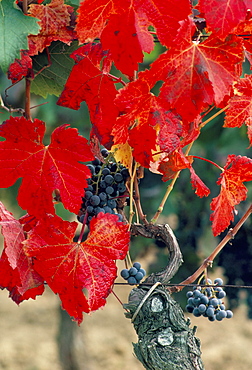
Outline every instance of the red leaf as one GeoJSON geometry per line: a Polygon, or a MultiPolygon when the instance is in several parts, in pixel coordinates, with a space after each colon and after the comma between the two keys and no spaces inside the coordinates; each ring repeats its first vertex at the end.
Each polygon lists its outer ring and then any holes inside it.
{"type": "Polygon", "coordinates": [[[106,298],[109,294],[113,283],[117,275],[116,273],[117,269],[114,260],[124,258],[128,250],[129,238],[128,226],[117,221],[118,219],[116,215],[106,214],[99,213],[97,217],[92,219],[90,225],[90,231],[85,242],[80,243],[72,241],[76,230],[77,223],[64,221],[57,217],[51,217],[48,223],[40,223],[32,230],[26,243],[26,251],[29,256],[34,257],[34,267],[43,277],[47,282],[50,287],[61,298],[63,308],[80,324],[83,318],[82,313],[96,310],[101,307],[106,303],[106,298]],[[84,289],[88,289],[88,299],[84,294],[84,289]]]}
{"type": "Polygon", "coordinates": [[[22,50],[21,53],[21,59],[15,59],[15,62],[10,65],[8,71],[8,79],[9,79],[14,83],[19,81],[24,77],[28,76],[31,77],[32,64],[32,60],[26,50],[22,50]]]}
{"type": "Polygon", "coordinates": [[[250,147],[252,145],[251,132],[251,127],[252,105],[252,76],[247,76],[244,78],[240,79],[238,83],[235,86],[235,90],[237,91],[237,95],[233,96],[229,101],[229,107],[226,113],[225,122],[224,127],[241,127],[244,122],[248,127],[248,134],[250,143],[250,147]]]}
{"type": "Polygon", "coordinates": [[[23,249],[24,247],[23,243],[25,240],[25,236],[21,224],[14,218],[12,214],[5,209],[4,205],[0,201],[0,224],[2,228],[2,233],[4,237],[4,249],[1,256],[0,263],[0,288],[7,288],[10,292],[11,298],[17,303],[19,303],[25,299],[34,298],[38,295],[42,294],[44,290],[43,280],[39,274],[33,269],[32,259],[26,256],[23,249]]]}
{"type": "Polygon", "coordinates": [[[174,8],[172,0],[150,0],[146,1],[138,0],[131,1],[107,0],[87,0],[80,5],[76,30],[80,43],[92,42],[96,37],[100,38],[104,49],[109,49],[113,60],[117,68],[123,73],[133,79],[134,71],[138,70],[138,63],[141,63],[143,59],[143,51],[150,53],[153,49],[153,38],[151,34],[148,30],[148,26],[154,26],[156,30],[158,38],[164,45],[169,46],[173,40],[179,27],[179,22],[187,17],[191,12],[191,8],[187,0],[181,0],[174,8]]]}
{"type": "Polygon", "coordinates": [[[237,71],[237,66],[240,66],[243,60],[243,51],[241,41],[235,37],[231,37],[223,42],[218,39],[211,36],[204,42],[199,44],[192,42],[192,35],[195,30],[195,26],[189,20],[182,22],[180,30],[172,48],[163,54],[151,65],[151,69],[144,72],[139,75],[140,79],[144,78],[148,82],[151,87],[159,80],[165,81],[160,90],[160,98],[166,100],[170,105],[171,109],[175,108],[179,115],[185,120],[192,121],[201,113],[202,109],[210,104],[220,105],[226,96],[230,95],[233,82],[239,78],[240,71],[237,71]]]}
{"type": "Polygon", "coordinates": [[[171,153],[167,156],[163,158],[158,168],[158,171],[163,174],[162,180],[167,181],[171,179],[175,176],[177,172],[187,168],[189,169],[191,176],[191,181],[192,185],[195,190],[196,195],[200,197],[207,196],[211,193],[209,189],[198,176],[195,172],[192,166],[193,157],[189,156],[185,156],[182,150],[178,150],[171,153]]]}
{"type": "Polygon", "coordinates": [[[118,114],[118,111],[114,104],[114,99],[117,92],[113,82],[107,74],[108,65],[111,63],[107,53],[102,50],[100,44],[92,45],[88,44],[80,48],[71,55],[77,63],[73,68],[62,93],[57,103],[59,105],[71,108],[72,109],[79,109],[81,101],[86,101],[89,108],[90,116],[96,136],[98,137],[103,145],[109,143],[111,140],[111,132],[113,124],[118,114]],[[99,68],[99,64],[103,61],[104,68],[101,72],[99,68]]]}
{"type": "Polygon", "coordinates": [[[224,39],[229,33],[233,33],[234,29],[239,23],[245,19],[247,8],[243,0],[228,0],[199,0],[199,10],[203,13],[207,23],[207,28],[210,28],[219,38],[224,39]]]}
{"type": "Polygon", "coordinates": [[[86,179],[91,176],[88,168],[79,162],[84,162],[94,158],[87,144],[87,140],[79,135],[76,129],[70,128],[65,125],[59,127],[51,134],[51,142],[49,146],[44,146],[42,142],[45,130],[45,126],[42,121],[35,119],[34,122],[27,120],[23,117],[10,117],[10,120],[5,121],[0,127],[0,136],[7,139],[0,143],[0,168],[1,174],[0,183],[0,187],[10,187],[19,177],[23,178],[19,191],[18,198],[19,205],[31,215],[38,217],[42,217],[47,213],[55,214],[52,198],[53,191],[57,189],[59,190],[62,202],[65,208],[73,212],[78,213],[82,199],[83,190],[87,185],[86,179]]]}
{"type": "Polygon", "coordinates": [[[154,44],[152,35],[148,31],[146,24],[135,12],[133,8],[131,8],[126,12],[119,14],[121,15],[115,14],[111,15],[110,20],[101,35],[101,42],[104,49],[109,49],[113,60],[117,68],[131,79],[134,77],[134,73],[138,70],[138,63],[142,63],[143,59],[143,51],[150,53],[153,49],[154,44]]]}
{"type": "MultiPolygon", "coordinates": [[[[177,2],[175,7],[172,0],[144,0],[123,1],[117,0],[87,0],[80,5],[76,29],[79,40],[83,43],[89,42],[101,37],[102,31],[108,27],[112,30],[115,17],[116,14],[121,21],[120,28],[127,32],[126,28],[129,23],[129,19],[134,13],[137,38],[143,50],[150,52],[145,49],[150,47],[150,38],[146,31],[149,26],[154,26],[156,30],[158,38],[164,45],[169,46],[173,40],[179,27],[179,22],[187,17],[192,11],[188,0],[182,0],[177,2]]],[[[132,30],[130,26],[128,35],[130,39],[132,30]]],[[[114,27],[114,33],[118,29],[114,27]]],[[[115,25],[119,24],[117,19],[115,25]]],[[[127,39],[123,41],[128,43],[127,39]]],[[[132,50],[128,51],[132,54],[132,50]]]]}
{"type": "Polygon", "coordinates": [[[219,195],[211,201],[211,209],[214,211],[211,215],[210,219],[213,221],[212,228],[214,236],[216,236],[225,230],[234,219],[234,212],[235,206],[239,204],[242,201],[246,199],[247,193],[247,189],[242,182],[251,181],[252,179],[252,159],[242,156],[229,155],[223,172],[217,182],[217,184],[221,185],[221,190],[219,195]]]}
{"type": "Polygon", "coordinates": [[[30,35],[28,40],[29,40],[29,55],[35,55],[44,50],[44,48],[49,46],[52,41],[61,41],[67,44],[70,44],[74,38],[74,32],[69,28],[70,24],[70,17],[74,10],[71,6],[64,4],[64,0],[51,0],[51,3],[46,5],[40,4],[31,4],[29,7],[29,15],[39,19],[39,24],[41,28],[40,32],[37,36],[30,35]]]}

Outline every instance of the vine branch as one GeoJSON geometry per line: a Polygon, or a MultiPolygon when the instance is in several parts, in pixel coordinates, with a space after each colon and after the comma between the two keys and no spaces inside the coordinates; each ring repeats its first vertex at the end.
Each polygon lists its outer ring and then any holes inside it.
{"type": "Polygon", "coordinates": [[[237,223],[233,229],[229,229],[228,233],[209,256],[209,257],[205,259],[201,266],[194,272],[195,273],[180,283],[183,285],[173,287],[169,289],[172,292],[178,292],[182,290],[187,284],[191,284],[203,273],[206,268],[212,265],[213,261],[218,254],[229,241],[234,238],[234,237],[245,222],[248,218],[252,212],[252,203],[246,212],[243,216],[237,223]]]}

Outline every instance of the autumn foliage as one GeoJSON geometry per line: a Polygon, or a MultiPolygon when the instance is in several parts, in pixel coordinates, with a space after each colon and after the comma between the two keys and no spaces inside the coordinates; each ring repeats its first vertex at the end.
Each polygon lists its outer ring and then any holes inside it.
{"type": "MultiPolygon", "coordinates": [[[[249,146],[252,145],[251,97],[252,93],[252,76],[242,76],[242,65],[245,59],[252,63],[252,29],[251,0],[201,0],[194,2],[187,0],[84,0],[79,7],[62,0],[32,1],[26,10],[21,0],[14,4],[8,0],[1,0],[0,31],[5,52],[0,57],[0,65],[13,84],[25,78],[31,91],[41,95],[54,94],[59,96],[57,105],[77,110],[84,101],[88,106],[92,128],[89,142],[75,129],[64,123],[53,131],[49,145],[44,145],[45,123],[31,116],[27,105],[23,116],[12,116],[0,125],[0,188],[11,187],[18,179],[22,179],[17,198],[18,204],[28,214],[18,221],[0,203],[0,222],[5,240],[0,263],[0,287],[9,289],[11,298],[17,303],[43,293],[45,282],[61,298],[63,308],[80,324],[83,314],[103,306],[117,275],[115,260],[125,258],[129,245],[129,225],[117,221],[116,216],[100,214],[91,223],[86,241],[73,241],[78,223],[62,220],[56,213],[54,203],[59,200],[67,210],[77,215],[81,205],[83,193],[91,174],[86,164],[98,154],[97,146],[101,145],[116,153],[116,157],[128,168],[133,178],[141,166],[161,175],[163,181],[173,181],[183,169],[189,170],[193,189],[198,197],[209,196],[210,191],[193,168],[194,156],[189,152],[206,123],[205,117],[214,107],[225,113],[225,128],[247,126],[249,146]],[[143,63],[145,55],[154,51],[156,41],[164,46],[164,52],[145,69],[143,63]],[[11,30],[18,35],[13,43],[7,33],[11,30]],[[159,83],[158,94],[153,92],[159,83]],[[14,16],[18,24],[11,24],[14,16]],[[88,299],[84,293],[84,289],[88,289],[88,299]],[[41,66],[41,58],[47,62],[41,66]]],[[[213,235],[218,235],[228,227],[234,218],[235,206],[248,197],[244,183],[252,180],[252,158],[230,154],[224,163],[218,166],[220,173],[217,183],[220,187],[219,195],[211,201],[211,216],[213,235]]]]}

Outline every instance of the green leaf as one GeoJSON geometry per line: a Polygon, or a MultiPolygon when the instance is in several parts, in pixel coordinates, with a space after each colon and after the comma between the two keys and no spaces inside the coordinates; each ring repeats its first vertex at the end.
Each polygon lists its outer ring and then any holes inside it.
{"type": "Polygon", "coordinates": [[[14,1],[8,0],[1,0],[0,4],[0,67],[4,73],[7,72],[9,66],[14,60],[16,58],[20,59],[20,50],[23,49],[25,50],[28,49],[28,41],[27,37],[29,34],[38,35],[40,27],[37,22],[39,20],[33,17],[28,16],[24,15],[20,9],[16,6],[14,1]]]}
{"type": "Polygon", "coordinates": [[[31,92],[46,98],[48,94],[59,96],[61,93],[68,77],[74,64],[74,60],[70,56],[71,53],[78,48],[78,43],[79,42],[75,41],[69,46],[61,42],[57,41],[52,43],[48,49],[49,57],[46,50],[42,53],[38,55],[33,57],[33,68],[35,75],[38,74],[32,82],[31,87],[31,92]]]}

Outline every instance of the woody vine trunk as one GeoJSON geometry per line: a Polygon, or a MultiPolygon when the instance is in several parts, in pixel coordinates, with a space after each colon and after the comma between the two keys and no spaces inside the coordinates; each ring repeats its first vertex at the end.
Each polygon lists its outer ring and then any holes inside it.
{"type": "Polygon", "coordinates": [[[132,231],[133,235],[139,235],[150,238],[154,238],[162,241],[166,244],[170,255],[169,262],[165,270],[160,272],[151,274],[139,287],[133,289],[130,294],[128,303],[123,306],[128,310],[126,317],[131,319],[138,336],[138,342],[133,345],[135,354],[144,367],[149,370],[203,370],[204,368],[201,360],[200,341],[195,336],[196,327],[190,329],[190,320],[185,318],[182,310],[179,305],[171,296],[165,285],[176,273],[182,261],[182,255],[176,239],[169,225],[149,225],[132,225],[132,231]]]}

